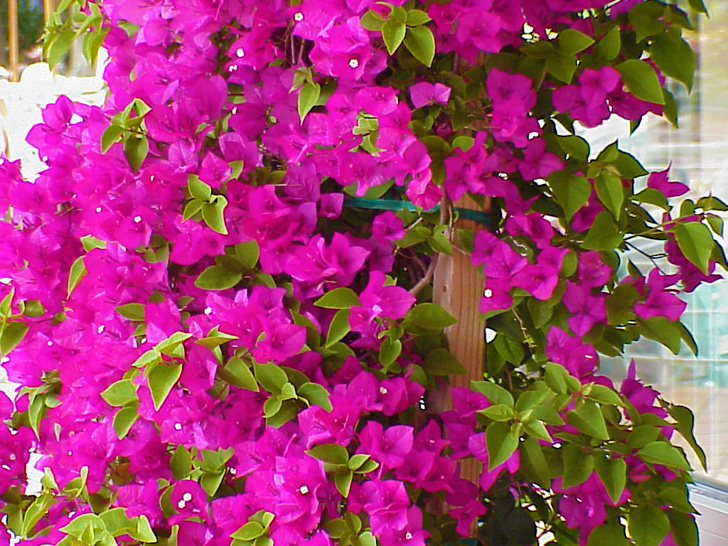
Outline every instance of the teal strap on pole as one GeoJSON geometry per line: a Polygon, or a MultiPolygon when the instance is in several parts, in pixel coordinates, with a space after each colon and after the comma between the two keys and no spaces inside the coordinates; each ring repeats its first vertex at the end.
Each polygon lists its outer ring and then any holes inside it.
{"type": "MultiPolygon", "coordinates": [[[[344,199],[344,205],[357,208],[380,210],[388,210],[395,211],[406,210],[415,211],[419,208],[410,202],[391,199],[377,199],[353,198],[344,199]]],[[[477,222],[490,227],[491,221],[491,215],[487,212],[457,207],[455,209],[459,214],[461,218],[477,222]]],[[[437,206],[424,212],[437,212],[441,209],[438,204],[437,206]]]]}

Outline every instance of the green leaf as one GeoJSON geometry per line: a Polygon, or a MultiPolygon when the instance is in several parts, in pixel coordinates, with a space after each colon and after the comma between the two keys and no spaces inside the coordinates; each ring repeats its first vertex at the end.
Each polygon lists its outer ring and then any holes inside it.
{"type": "Polygon", "coordinates": [[[124,128],[118,125],[111,125],[104,130],[101,139],[101,151],[104,155],[111,146],[115,143],[120,141],[124,128]]]}
{"type": "Polygon", "coordinates": [[[666,75],[685,84],[689,93],[692,88],[695,69],[695,56],[690,46],[682,37],[678,27],[669,27],[667,31],[654,37],[649,49],[650,57],[661,71],[666,75]]]}
{"type": "Polygon", "coordinates": [[[586,204],[591,194],[591,186],[589,182],[585,177],[560,171],[556,171],[548,176],[547,179],[555,197],[564,210],[567,220],[570,220],[579,209],[586,204]]]}
{"type": "Polygon", "coordinates": [[[211,187],[200,179],[198,175],[190,174],[188,177],[188,181],[187,188],[191,196],[195,199],[202,201],[208,201],[211,199],[212,195],[211,187]]]}
{"type": "Polygon", "coordinates": [[[137,522],[136,531],[128,533],[132,538],[144,543],[157,543],[157,538],[151,527],[150,523],[146,515],[142,514],[136,518],[137,522]]]}
{"type": "Polygon", "coordinates": [[[621,63],[615,67],[620,72],[623,81],[628,90],[636,97],[645,101],[663,105],[665,102],[660,82],[654,68],[645,61],[635,59],[631,59],[621,63]]]}
{"type": "Polygon", "coordinates": [[[522,470],[526,473],[527,476],[547,490],[551,487],[551,472],[545,457],[541,446],[535,438],[529,436],[521,443],[519,448],[521,459],[522,470]]]}
{"type": "Polygon", "coordinates": [[[192,458],[190,452],[184,446],[179,445],[176,449],[170,460],[170,467],[175,479],[181,480],[187,477],[192,472],[192,458]]]}
{"type": "Polygon", "coordinates": [[[673,538],[678,546],[698,546],[699,540],[698,528],[694,517],[688,514],[683,513],[674,509],[667,509],[667,514],[670,525],[670,530],[673,538]]]}
{"type": "Polygon", "coordinates": [[[566,377],[568,373],[564,367],[558,364],[548,362],[545,367],[544,379],[548,387],[556,393],[559,394],[567,394],[567,388],[566,377]]]}
{"type": "Polygon", "coordinates": [[[666,466],[688,471],[692,470],[684,456],[677,448],[666,442],[660,441],[656,441],[648,444],[641,448],[638,453],[639,457],[645,462],[653,464],[660,464],[666,466]]]}
{"type": "Polygon", "coordinates": [[[514,413],[512,408],[504,404],[496,404],[484,409],[478,412],[494,421],[505,422],[513,419],[514,413]]]}
{"type": "Polygon", "coordinates": [[[411,9],[407,14],[406,22],[407,26],[411,27],[418,26],[425,24],[431,21],[431,19],[426,12],[418,9],[411,9]]]}
{"type": "Polygon", "coordinates": [[[634,308],[634,304],[639,295],[636,289],[632,285],[623,284],[618,286],[614,289],[613,293],[608,295],[606,299],[606,304],[608,320],[608,324],[613,325],[625,324],[635,318],[634,308]]]}
{"type": "Polygon", "coordinates": [[[159,364],[153,368],[148,377],[148,383],[156,411],[158,411],[181,376],[182,368],[182,364],[159,364]]]}
{"type": "Polygon", "coordinates": [[[224,210],[228,203],[226,198],[220,194],[213,197],[214,203],[206,203],[203,205],[201,210],[203,219],[208,226],[215,231],[223,235],[227,235],[228,231],[226,225],[224,215],[224,210]]]}
{"type": "Polygon", "coordinates": [[[435,39],[430,29],[425,26],[408,27],[404,40],[405,46],[414,57],[428,67],[431,67],[435,53],[435,39]]]}
{"type": "Polygon", "coordinates": [[[77,34],[74,30],[65,30],[60,32],[59,32],[49,47],[47,61],[52,70],[63,58],[69,51],[77,34]]]}
{"type": "Polygon", "coordinates": [[[352,289],[344,287],[339,287],[327,292],[313,303],[317,306],[330,309],[348,309],[354,306],[360,306],[361,304],[358,296],[352,289]]]}
{"type": "Polygon", "coordinates": [[[254,363],[253,366],[255,375],[260,385],[268,392],[272,394],[280,393],[283,386],[288,382],[288,378],[284,370],[273,364],[262,364],[254,363]]]}
{"type": "Polygon", "coordinates": [[[387,20],[383,25],[381,30],[382,38],[388,51],[389,55],[393,55],[404,40],[407,29],[406,25],[404,23],[391,20],[387,20]]]}
{"type": "Polygon", "coordinates": [[[443,348],[436,348],[428,353],[422,366],[428,373],[438,376],[446,376],[463,374],[467,372],[463,366],[451,352],[443,348]]]}
{"type": "Polygon", "coordinates": [[[231,537],[238,540],[242,540],[251,541],[261,536],[266,532],[264,528],[258,521],[249,521],[233,533],[231,537]]]}
{"type": "Polygon", "coordinates": [[[331,443],[316,446],[306,451],[307,454],[317,459],[328,463],[337,464],[348,465],[349,457],[347,449],[339,444],[331,443]]]}
{"type": "Polygon", "coordinates": [[[590,147],[588,142],[582,137],[575,135],[567,135],[563,136],[557,136],[557,141],[563,151],[573,158],[584,161],[588,160],[590,152],[590,147]]]}
{"type": "Polygon", "coordinates": [[[609,438],[604,417],[600,409],[595,403],[585,400],[581,407],[567,412],[567,421],[574,426],[581,432],[588,435],[601,440],[608,440],[609,438]]]}
{"type": "Polygon", "coordinates": [[[114,417],[113,422],[113,427],[117,435],[120,440],[126,436],[133,425],[139,417],[137,407],[133,406],[134,407],[125,407],[118,411],[114,417]]]}
{"type": "Polygon", "coordinates": [[[636,42],[641,42],[645,37],[657,35],[663,32],[665,28],[665,22],[661,20],[664,13],[664,4],[653,2],[642,2],[633,7],[629,13],[629,21],[635,31],[636,42]]]}
{"type": "Polygon", "coordinates": [[[499,422],[493,422],[486,428],[486,444],[488,455],[488,470],[491,471],[497,466],[504,463],[515,451],[518,447],[520,438],[520,434],[515,425],[510,427],[499,422]]]}
{"type": "Polygon", "coordinates": [[[307,81],[301,88],[298,98],[298,112],[301,124],[302,124],[306,116],[317,103],[321,93],[321,87],[318,83],[307,81]]]}
{"type": "Polygon", "coordinates": [[[633,538],[638,546],[659,546],[667,534],[670,528],[670,524],[667,515],[663,511],[656,507],[651,505],[645,505],[632,509],[627,515],[630,536],[633,538]]]}
{"type": "Polygon", "coordinates": [[[147,137],[144,135],[133,134],[124,141],[124,153],[127,160],[134,173],[138,172],[144,160],[147,156],[149,151],[149,142],[147,137]]]}
{"type": "Polygon", "coordinates": [[[593,529],[588,538],[587,546],[630,546],[631,542],[626,537],[624,527],[617,523],[610,523],[601,525],[593,529]]]}
{"type": "MultiPolygon", "coordinates": [[[[336,474],[334,477],[335,485],[340,494],[345,498],[349,498],[348,497],[353,479],[353,473],[347,473],[343,474],[336,474]]],[[[376,545],[376,540],[373,544],[376,545]]]]}
{"type": "Polygon", "coordinates": [[[0,351],[4,357],[9,354],[24,338],[28,331],[29,327],[23,323],[19,322],[7,322],[2,329],[2,333],[0,336],[0,351]]]}
{"type": "Polygon", "coordinates": [[[570,84],[577,67],[577,57],[573,54],[563,54],[557,51],[546,59],[546,71],[555,78],[566,84],[570,84]]]}
{"type": "Polygon", "coordinates": [[[578,53],[586,49],[596,42],[593,39],[580,31],[569,28],[559,33],[558,39],[559,49],[562,52],[566,54],[573,54],[578,53]]]}
{"type": "Polygon", "coordinates": [[[620,178],[604,172],[599,175],[595,181],[595,188],[599,199],[605,207],[617,220],[622,216],[624,200],[624,187],[620,178]]]}
{"type": "Polygon", "coordinates": [[[610,405],[623,407],[624,404],[618,393],[613,389],[603,385],[597,384],[591,384],[587,393],[588,397],[602,404],[606,404],[610,405]]]}
{"type": "Polygon", "coordinates": [[[616,506],[626,485],[626,471],[627,469],[625,461],[621,458],[609,458],[604,454],[596,455],[594,463],[597,473],[612,501],[616,506]]]}
{"type": "Polygon", "coordinates": [[[206,268],[197,278],[194,283],[197,288],[213,291],[218,290],[223,290],[234,287],[242,280],[242,273],[232,271],[224,266],[214,265],[206,268]]]}
{"type": "Polygon", "coordinates": [[[525,357],[525,351],[521,343],[508,336],[498,333],[492,341],[494,347],[498,353],[505,361],[513,364],[519,367],[525,357]]]}
{"type": "Polygon", "coordinates": [[[595,51],[597,56],[607,61],[614,60],[618,55],[621,48],[621,36],[619,27],[615,26],[600,39],[596,46],[595,51]]]}
{"type": "Polygon", "coordinates": [[[600,212],[597,216],[588,232],[586,237],[581,246],[585,249],[592,250],[610,251],[619,247],[623,240],[623,236],[619,231],[610,213],[606,212],[600,212]]]}
{"type": "Polygon", "coordinates": [[[353,471],[357,470],[369,460],[370,460],[371,455],[367,454],[356,454],[352,455],[348,462],[348,468],[353,471]]]}
{"type": "Polygon", "coordinates": [[[350,326],[348,320],[350,313],[350,309],[339,309],[337,312],[331,322],[327,334],[325,347],[329,348],[331,347],[343,339],[350,331],[350,326]]]}
{"type": "Polygon", "coordinates": [[[382,342],[380,347],[378,359],[383,368],[387,368],[396,361],[396,360],[400,355],[402,351],[402,344],[400,340],[389,337],[382,342]]]}
{"type": "Polygon", "coordinates": [[[700,222],[679,222],[675,227],[674,232],[679,247],[684,256],[700,269],[704,274],[708,274],[710,258],[715,244],[709,228],[700,222]]]}
{"type": "Polygon", "coordinates": [[[383,17],[377,13],[369,9],[360,19],[360,24],[365,30],[374,31],[380,31],[385,21],[383,17]]]}
{"type": "Polygon", "coordinates": [[[298,388],[298,396],[307,400],[312,404],[318,405],[328,412],[332,411],[332,405],[329,397],[329,393],[324,386],[317,383],[306,382],[298,388]]]}
{"type": "Polygon", "coordinates": [[[681,345],[681,329],[679,323],[670,321],[664,317],[658,316],[654,316],[645,321],[638,319],[639,330],[641,334],[650,339],[657,341],[670,349],[676,355],[679,353],[681,345]]]}
{"type": "Polygon", "coordinates": [[[122,316],[130,320],[137,321],[144,321],[145,317],[144,305],[140,303],[130,303],[128,304],[120,305],[115,307],[115,310],[122,316]]]}
{"type": "Polygon", "coordinates": [[[256,265],[259,259],[260,251],[258,243],[254,240],[251,240],[235,245],[235,255],[243,267],[247,270],[252,270],[256,265]]]}
{"type": "Polygon", "coordinates": [[[563,486],[568,487],[579,485],[588,479],[592,472],[594,467],[594,456],[590,453],[582,451],[579,446],[571,444],[566,444],[563,448],[563,465],[564,469],[563,486]]]}
{"type": "Polygon", "coordinates": [[[707,9],[703,0],[688,0],[688,3],[691,9],[699,13],[705,13],[707,16],[708,12],[707,9]]]}
{"type": "Polygon", "coordinates": [[[676,422],[676,427],[678,431],[688,443],[695,453],[699,460],[704,470],[707,470],[706,454],[702,447],[698,444],[694,434],[694,413],[687,407],[679,405],[673,405],[668,407],[668,413],[676,422]]]}
{"type": "Polygon", "coordinates": [[[491,382],[485,381],[471,381],[470,385],[471,389],[482,394],[493,404],[503,404],[511,408],[514,408],[514,399],[512,394],[504,388],[491,382]]]}
{"type": "Polygon", "coordinates": [[[137,386],[129,379],[123,379],[112,384],[101,393],[102,398],[111,406],[119,407],[124,406],[131,402],[138,401],[137,392],[137,386]]]}
{"type": "Polygon", "coordinates": [[[453,325],[457,323],[457,319],[451,315],[440,306],[433,303],[421,303],[410,310],[405,317],[405,322],[427,329],[439,330],[453,325]]]}
{"type": "Polygon", "coordinates": [[[249,367],[244,361],[237,357],[232,357],[224,367],[218,369],[218,374],[222,379],[239,388],[256,392],[259,391],[258,383],[249,367]]]}
{"type": "Polygon", "coordinates": [[[81,256],[75,260],[71,266],[69,272],[67,295],[70,297],[71,294],[80,281],[83,276],[87,274],[87,270],[83,261],[84,256],[81,256]]]}

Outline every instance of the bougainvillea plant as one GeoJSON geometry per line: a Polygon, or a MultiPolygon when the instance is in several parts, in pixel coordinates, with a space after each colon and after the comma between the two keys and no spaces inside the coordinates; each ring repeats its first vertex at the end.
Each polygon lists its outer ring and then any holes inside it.
{"type": "Polygon", "coordinates": [[[19,385],[13,399],[1,395],[0,486],[3,515],[0,544],[58,545],[444,545],[475,538],[488,545],[603,545],[695,545],[698,534],[686,490],[692,474],[678,435],[705,461],[692,435],[692,413],[663,399],[630,370],[620,384],[599,373],[600,356],[617,356],[643,335],[675,351],[696,345],[679,319],[686,306],[679,294],[720,278],[714,271],[727,263],[713,235],[722,231],[723,202],[711,197],[674,202],[689,190],[666,170],[649,173],[616,143],[595,151],[577,132],[617,116],[637,125],[650,112],[676,122],[674,84],[691,88],[695,62],[683,33],[705,6],[696,0],[683,7],[655,0],[444,0],[375,2],[370,0],[64,0],[47,36],[47,53],[57,61],[77,36],[91,58],[102,43],[111,56],[104,75],[110,93],[103,109],[57,99],[27,137],[49,167],[33,181],[24,181],[17,161],[0,160],[2,316],[0,347],[9,379],[19,385]],[[431,273],[439,254],[464,254],[483,272],[481,308],[490,330],[482,375],[468,387],[452,388],[446,409],[433,412],[430,395],[463,369],[446,345],[453,316],[432,301],[431,273]],[[627,257],[649,240],[653,268],[637,268],[627,257]],[[477,230],[458,229],[460,215],[481,220],[477,230]],[[29,464],[43,473],[36,491],[27,482],[29,464]],[[461,462],[479,468],[477,479],[461,478],[461,462]]]}

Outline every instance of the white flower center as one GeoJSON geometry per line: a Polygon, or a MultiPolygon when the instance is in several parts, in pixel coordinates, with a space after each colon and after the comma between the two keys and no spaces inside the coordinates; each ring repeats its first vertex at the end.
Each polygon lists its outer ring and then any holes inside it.
{"type": "Polygon", "coordinates": [[[212,308],[208,306],[204,310],[204,314],[206,315],[210,315],[212,312],[212,308]]]}
{"type": "Polygon", "coordinates": [[[488,288],[484,290],[483,295],[486,298],[490,298],[494,295],[493,294],[492,290],[488,288]]]}
{"type": "Polygon", "coordinates": [[[238,68],[237,65],[231,65],[228,70],[230,71],[228,72],[233,72],[237,71],[238,68]]]}
{"type": "Polygon", "coordinates": [[[175,423],[174,425],[174,429],[178,431],[182,430],[182,426],[181,423],[175,423]]]}
{"type": "Polygon", "coordinates": [[[97,329],[98,334],[99,333],[101,333],[105,330],[105,326],[104,325],[100,325],[97,329]]]}
{"type": "Polygon", "coordinates": [[[305,485],[304,485],[299,488],[299,493],[302,493],[300,494],[305,495],[309,493],[309,488],[305,485]]]}
{"type": "Polygon", "coordinates": [[[405,535],[406,540],[411,540],[413,537],[412,533],[408,531],[405,535]]]}
{"type": "Polygon", "coordinates": [[[186,505],[186,502],[184,500],[180,500],[177,505],[179,509],[184,509],[186,505]]]}
{"type": "Polygon", "coordinates": [[[50,340],[47,342],[47,346],[51,346],[55,343],[54,342],[50,340]]]}
{"type": "Polygon", "coordinates": [[[245,52],[244,52],[243,48],[237,48],[236,52],[236,56],[239,58],[241,58],[245,56],[245,52]]]}
{"type": "Polygon", "coordinates": [[[355,58],[351,58],[348,63],[350,67],[354,69],[358,68],[359,64],[359,60],[355,58]]]}
{"type": "Polygon", "coordinates": [[[298,22],[302,21],[304,19],[304,15],[302,12],[298,12],[294,14],[294,20],[298,22]]]}
{"type": "Polygon", "coordinates": [[[100,213],[102,210],[102,206],[101,208],[100,206],[96,208],[95,211],[95,212],[100,213]]]}
{"type": "Polygon", "coordinates": [[[238,108],[237,106],[232,109],[232,114],[234,115],[238,113],[238,108]]]}
{"type": "Polygon", "coordinates": [[[385,395],[388,393],[388,389],[387,388],[382,386],[379,389],[380,394],[385,395]]]}
{"type": "Polygon", "coordinates": [[[137,224],[141,223],[142,219],[142,217],[138,215],[133,218],[134,223],[138,223],[137,224]]]}
{"type": "Polygon", "coordinates": [[[193,498],[192,494],[188,492],[187,492],[183,494],[182,499],[183,501],[188,502],[192,500],[193,498]]]}

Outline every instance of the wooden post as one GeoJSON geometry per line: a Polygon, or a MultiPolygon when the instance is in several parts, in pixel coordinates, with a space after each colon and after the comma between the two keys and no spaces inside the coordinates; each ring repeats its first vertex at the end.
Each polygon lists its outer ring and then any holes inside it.
{"type": "MultiPolygon", "coordinates": [[[[450,387],[468,387],[472,380],[482,380],[485,367],[485,339],[484,335],[485,323],[479,311],[479,303],[483,293],[484,285],[483,277],[471,263],[470,256],[454,247],[452,256],[440,254],[434,275],[433,290],[433,301],[440,305],[458,320],[456,324],[447,329],[448,346],[450,351],[465,367],[467,373],[450,377],[450,387]]],[[[473,458],[461,462],[461,476],[477,485],[482,464],[473,458]]],[[[460,220],[453,226],[453,230],[458,229],[480,230],[487,229],[483,225],[471,220],[460,220]]],[[[435,401],[434,411],[443,411],[451,405],[449,393],[442,391],[435,401]]],[[[468,209],[481,210],[480,206],[469,198],[465,197],[457,202],[455,206],[468,209]]],[[[476,537],[476,526],[471,527],[471,536],[476,537]]],[[[455,239],[455,233],[450,233],[450,240],[455,239]]]]}
{"type": "Polygon", "coordinates": [[[8,33],[9,55],[9,61],[10,81],[19,81],[19,47],[18,24],[18,11],[17,0],[8,0],[8,33]]]}

